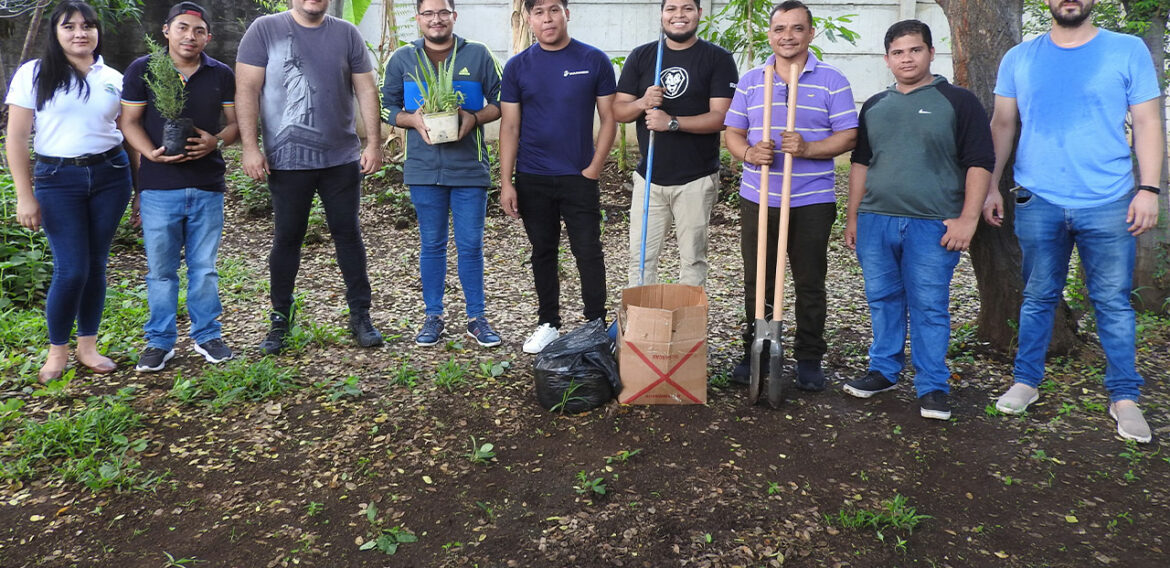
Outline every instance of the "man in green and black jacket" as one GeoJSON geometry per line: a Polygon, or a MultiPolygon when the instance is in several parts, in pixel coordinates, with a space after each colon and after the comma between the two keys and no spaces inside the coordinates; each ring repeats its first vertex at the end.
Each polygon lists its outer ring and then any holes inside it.
{"type": "Polygon", "coordinates": [[[930,72],[930,64],[934,56],[930,28],[918,20],[906,20],[892,25],[885,36],[886,61],[897,82],[892,87],[871,97],[860,110],[857,148],[852,153],[847,224],[845,232],[846,245],[855,249],[863,272],[873,334],[867,374],[844,385],[845,392],[864,399],[894,387],[904,366],[907,323],[911,329],[911,350],[921,417],[949,420],[947,351],[950,331],[949,286],[961,252],[967,249],[975,232],[995,160],[987,115],[975,95],[930,72]]]}
{"type": "Polygon", "coordinates": [[[425,347],[439,343],[445,326],[443,298],[446,276],[447,220],[450,213],[458,255],[458,271],[466,304],[467,334],[487,348],[503,342],[489,324],[485,314],[483,238],[488,189],[491,185],[488,153],[482,125],[500,118],[500,67],[486,46],[457,36],[452,32],[457,16],[453,0],[418,0],[416,19],[423,37],[397,50],[388,62],[382,91],[383,121],[407,130],[404,181],[410,188],[411,198],[417,213],[421,244],[420,271],[426,316],[414,342],[425,347]],[[451,65],[453,57],[453,88],[464,96],[459,109],[460,125],[457,141],[433,145],[422,116],[421,99],[426,87],[419,65],[451,65]]]}

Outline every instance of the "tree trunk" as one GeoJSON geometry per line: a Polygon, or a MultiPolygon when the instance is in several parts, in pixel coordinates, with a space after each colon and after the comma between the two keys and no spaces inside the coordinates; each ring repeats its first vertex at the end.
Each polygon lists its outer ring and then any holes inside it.
{"type": "MultiPolygon", "coordinates": [[[[998,349],[1010,350],[1014,348],[1023,288],[1021,268],[1022,257],[1014,231],[1014,195],[1009,191],[1015,185],[1009,160],[999,187],[1005,202],[1005,218],[1002,228],[994,228],[981,221],[970,251],[980,297],[980,311],[977,321],[979,337],[998,349]]],[[[953,62],[954,84],[973,90],[990,116],[994,105],[994,91],[999,63],[1005,52],[1021,41],[1022,0],[936,0],[949,20],[953,62]]],[[[1053,338],[1049,348],[1049,353],[1066,353],[1077,345],[1076,325],[1066,304],[1062,301],[1056,313],[1053,338]]]]}
{"type": "Polygon", "coordinates": [[[18,64],[22,64],[26,61],[31,58],[31,52],[36,41],[44,10],[47,3],[38,3],[32,15],[23,45],[18,64]]]}
{"type": "Polygon", "coordinates": [[[511,17],[511,27],[512,33],[511,54],[514,55],[521,52],[532,44],[533,40],[532,32],[525,16],[523,6],[523,0],[512,0],[513,9],[511,17]]]}
{"type": "MultiPolygon", "coordinates": [[[[1158,225],[1138,238],[1137,253],[1133,280],[1135,309],[1157,311],[1170,314],[1170,193],[1164,191],[1160,198],[1160,215],[1158,225]]],[[[1122,0],[1128,17],[1148,18],[1149,25],[1141,37],[1150,51],[1160,84],[1165,85],[1165,57],[1164,41],[1167,33],[1167,2],[1163,2],[1160,13],[1138,14],[1134,12],[1134,0],[1122,0]]],[[[1165,188],[1170,177],[1170,155],[1164,154],[1159,186],[1165,188]]],[[[1166,120],[1165,93],[1160,98],[1159,110],[1164,131],[1166,120]]]]}

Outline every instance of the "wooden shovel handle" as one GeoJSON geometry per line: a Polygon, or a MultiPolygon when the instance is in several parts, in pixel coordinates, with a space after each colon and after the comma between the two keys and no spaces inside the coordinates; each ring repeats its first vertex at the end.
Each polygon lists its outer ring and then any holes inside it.
{"type": "MultiPolygon", "coordinates": [[[[785,271],[787,256],[788,232],[790,217],[791,188],[794,157],[789,153],[784,154],[784,164],[776,266],[775,279],[773,321],[782,320],[784,295],[785,271]]],[[[794,132],[796,115],[799,74],[800,70],[797,64],[793,63],[790,67],[787,82],[787,111],[786,132],[794,132]]]]}
{"type": "MultiPolygon", "coordinates": [[[[765,315],[767,242],[769,181],[770,166],[761,164],[758,200],[759,212],[757,230],[757,241],[755,315],[755,320],[763,320],[765,315]]],[[[764,72],[764,92],[763,129],[762,140],[768,140],[771,136],[774,78],[773,66],[769,65],[764,72]]]]}

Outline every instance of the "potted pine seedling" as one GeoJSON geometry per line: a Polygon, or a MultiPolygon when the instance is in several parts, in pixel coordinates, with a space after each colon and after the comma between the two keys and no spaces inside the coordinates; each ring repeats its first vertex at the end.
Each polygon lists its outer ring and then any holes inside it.
{"type": "Polygon", "coordinates": [[[453,83],[456,48],[455,47],[447,61],[432,67],[418,51],[416,54],[418,75],[407,73],[409,77],[418,84],[421,94],[421,107],[424,124],[428,130],[428,136],[434,145],[458,140],[459,126],[459,107],[464,101],[463,93],[455,90],[453,83]]]}
{"type": "Polygon", "coordinates": [[[180,117],[184,109],[187,95],[183,78],[175,67],[171,58],[164,47],[147,37],[147,44],[150,50],[145,77],[146,85],[153,95],[155,108],[164,119],[163,137],[164,155],[171,156],[186,154],[187,139],[194,135],[193,119],[180,117]]]}

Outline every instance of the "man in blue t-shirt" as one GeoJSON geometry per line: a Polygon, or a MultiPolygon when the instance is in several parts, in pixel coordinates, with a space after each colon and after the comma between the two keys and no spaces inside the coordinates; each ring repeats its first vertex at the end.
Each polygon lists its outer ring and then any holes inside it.
{"type": "Polygon", "coordinates": [[[531,261],[538,302],[538,328],[523,344],[526,353],[537,353],[559,336],[560,318],[558,260],[561,219],[564,223],[580,276],[585,319],[604,319],[606,294],[604,257],[600,237],[601,214],[598,180],[617,132],[612,110],[616,88],[613,67],[602,51],[571,38],[566,30],[569,13],[566,0],[525,0],[523,8],[538,42],[510,59],[504,69],[501,93],[502,120],[500,137],[501,207],[512,218],[522,218],[532,249],[531,261]],[[594,108],[601,122],[595,147],[592,139],[594,108]]]}
{"type": "Polygon", "coordinates": [[[1106,357],[1105,386],[1110,396],[1110,413],[1122,438],[1147,444],[1153,437],[1137,403],[1143,381],[1135,366],[1135,315],[1129,301],[1136,250],[1136,237],[1157,224],[1161,168],[1165,147],[1158,105],[1160,92],[1150,54],[1139,38],[1096,28],[1089,18],[1094,2],[1048,1],[1054,24],[1049,32],[1012,48],[1002,59],[997,80],[994,112],[991,124],[996,161],[983,214],[988,223],[1000,227],[1005,209],[998,186],[1011,150],[1018,119],[1021,128],[1014,169],[1018,190],[1015,196],[1015,230],[1023,255],[1024,298],[1019,317],[1019,336],[1013,385],[995,404],[1002,413],[1019,414],[1037,399],[1053,325],[1054,311],[1063,293],[1072,247],[1077,247],[1096,316],[1098,335],[1106,357]],[[1125,127],[1127,112],[1132,118],[1132,137],[1140,178],[1136,190],[1125,127]]]}
{"type": "Polygon", "coordinates": [[[192,2],[182,2],[172,7],[163,28],[169,58],[183,78],[186,102],[180,117],[193,120],[194,136],[188,139],[185,153],[167,156],[163,145],[164,119],[146,82],[150,54],[137,59],[129,65],[124,76],[121,128],[128,143],[141,155],[135,204],[135,221],[141,223],[149,272],[146,279],[149,317],[144,326],[147,347],[140,352],[136,370],[142,372],[161,371],[175,354],[179,281],[177,272],[182,258],[186,258],[188,279],[186,302],[194,351],[215,364],[233,358],[233,352],[222,339],[216,261],[222,234],[225,162],[218,148],[239,138],[234,106],[234,75],[229,67],[203,53],[211,38],[210,21],[204,8],[192,2]]]}

